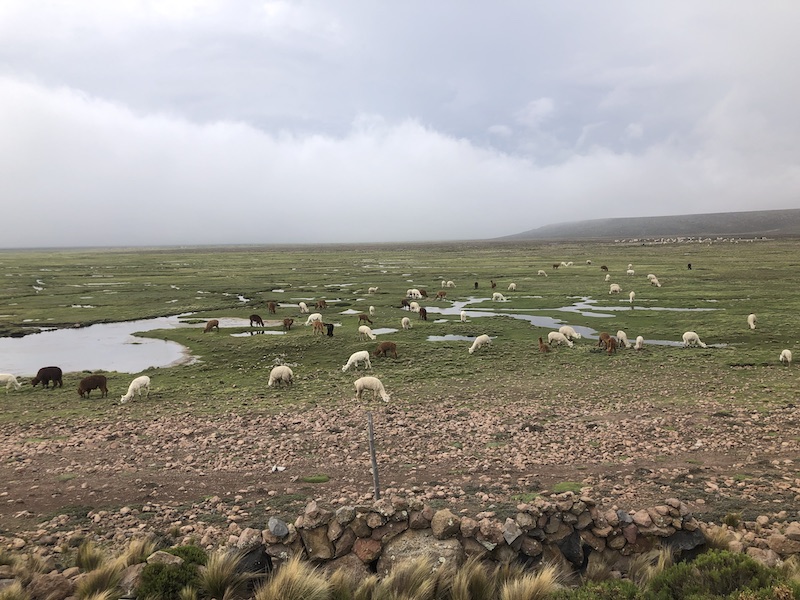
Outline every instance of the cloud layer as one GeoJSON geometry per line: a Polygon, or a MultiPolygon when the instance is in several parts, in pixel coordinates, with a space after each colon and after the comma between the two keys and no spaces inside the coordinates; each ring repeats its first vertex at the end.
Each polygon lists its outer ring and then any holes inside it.
{"type": "Polygon", "coordinates": [[[793,104],[800,82],[786,57],[798,55],[800,41],[790,27],[800,16],[800,4],[773,2],[759,7],[718,2],[653,7],[632,2],[560,7],[547,3],[501,3],[490,8],[456,2],[366,6],[356,2],[215,2],[211,0],[84,2],[69,5],[18,1],[0,6],[0,172],[3,200],[15,224],[0,239],[0,247],[119,245],[407,241],[496,237],[551,223],[596,218],[800,207],[800,130],[793,104]]]}

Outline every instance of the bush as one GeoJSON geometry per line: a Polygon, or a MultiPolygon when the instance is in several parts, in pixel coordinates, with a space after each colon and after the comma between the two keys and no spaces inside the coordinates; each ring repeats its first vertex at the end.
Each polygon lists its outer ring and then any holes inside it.
{"type": "Polygon", "coordinates": [[[726,551],[711,551],[701,555],[693,563],[681,563],[668,568],[661,574],[653,578],[645,591],[645,599],[650,600],[668,600],[693,597],[712,598],[727,597],[737,592],[746,590],[757,591],[767,588],[778,582],[777,572],[770,570],[745,554],[737,554],[726,551]]]}
{"type": "Polygon", "coordinates": [[[641,597],[639,592],[639,588],[632,582],[628,580],[607,580],[599,582],[588,582],[578,588],[569,590],[563,590],[551,596],[553,600],[636,600],[641,597]]]}
{"type": "Polygon", "coordinates": [[[195,565],[206,565],[208,558],[207,552],[200,547],[192,545],[184,545],[166,549],[165,552],[178,556],[188,563],[195,565]]]}
{"type": "Polygon", "coordinates": [[[179,600],[181,590],[188,586],[197,587],[198,569],[196,564],[187,561],[179,565],[169,565],[162,563],[147,564],[142,571],[140,583],[135,594],[139,598],[159,598],[165,600],[179,600]]]}

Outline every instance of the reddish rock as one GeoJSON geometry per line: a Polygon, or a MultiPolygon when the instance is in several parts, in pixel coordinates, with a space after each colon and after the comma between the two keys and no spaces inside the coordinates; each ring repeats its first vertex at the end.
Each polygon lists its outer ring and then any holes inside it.
{"type": "Polygon", "coordinates": [[[359,538],[354,541],[352,552],[364,563],[370,563],[377,559],[381,554],[381,550],[382,546],[380,541],[369,538],[359,538]]]}

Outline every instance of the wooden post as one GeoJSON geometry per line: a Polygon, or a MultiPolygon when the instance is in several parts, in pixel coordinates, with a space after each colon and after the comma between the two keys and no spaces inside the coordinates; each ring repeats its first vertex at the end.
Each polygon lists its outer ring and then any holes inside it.
{"type": "Polygon", "coordinates": [[[371,468],[373,476],[374,494],[374,499],[376,500],[380,499],[380,489],[378,472],[378,468],[375,450],[373,424],[372,412],[368,410],[368,434],[369,448],[371,460],[371,468]]]}

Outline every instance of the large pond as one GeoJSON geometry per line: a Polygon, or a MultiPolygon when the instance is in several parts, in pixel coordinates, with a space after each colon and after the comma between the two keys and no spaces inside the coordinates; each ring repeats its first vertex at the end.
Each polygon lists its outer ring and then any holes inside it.
{"type": "Polygon", "coordinates": [[[48,330],[18,338],[0,338],[0,371],[21,375],[35,375],[39,368],[52,365],[59,366],[65,372],[106,370],[127,373],[137,373],[149,367],[169,366],[191,361],[192,357],[183,345],[171,341],[134,337],[132,333],[160,329],[167,329],[192,326],[182,322],[178,316],[124,322],[92,325],[82,328],[48,330]]]}

